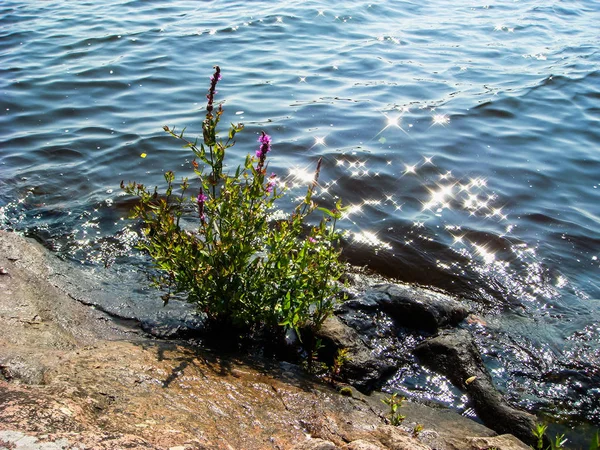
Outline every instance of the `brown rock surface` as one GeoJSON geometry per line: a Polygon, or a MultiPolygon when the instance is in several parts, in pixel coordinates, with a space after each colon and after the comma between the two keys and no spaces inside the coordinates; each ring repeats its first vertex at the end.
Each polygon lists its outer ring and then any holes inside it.
{"type": "MultiPolygon", "coordinates": [[[[352,397],[342,396],[332,389],[305,378],[294,365],[223,355],[175,341],[159,341],[147,337],[131,324],[111,320],[105,314],[77,302],[47,281],[51,271],[47,262],[52,256],[37,244],[10,233],[0,232],[0,346],[0,448],[17,448],[13,436],[25,436],[33,442],[26,448],[51,449],[286,449],[309,444],[330,446],[309,448],[432,448],[411,438],[405,431],[384,425],[381,397],[356,394],[352,397]]],[[[450,420],[460,423],[462,427],[440,426],[455,432],[441,432],[436,448],[450,448],[450,438],[494,435],[486,429],[458,416],[429,409],[419,417],[418,407],[408,418],[435,429],[435,423],[450,420]]]]}

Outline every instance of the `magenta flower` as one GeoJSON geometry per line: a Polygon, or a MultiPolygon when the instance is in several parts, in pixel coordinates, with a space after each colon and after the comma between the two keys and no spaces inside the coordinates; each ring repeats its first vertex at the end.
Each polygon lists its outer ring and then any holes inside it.
{"type": "Polygon", "coordinates": [[[205,201],[209,198],[202,192],[204,191],[201,187],[198,195],[197,198],[198,211],[199,217],[201,221],[204,225],[205,222],[205,218],[204,209],[205,201]]]}
{"type": "Polygon", "coordinates": [[[265,133],[261,131],[261,135],[258,140],[261,144],[268,145],[270,146],[271,142],[271,137],[265,133]]]}
{"type": "Polygon", "coordinates": [[[276,175],[277,174],[272,173],[271,176],[270,176],[266,186],[265,191],[269,193],[272,192],[277,182],[276,175]]]}

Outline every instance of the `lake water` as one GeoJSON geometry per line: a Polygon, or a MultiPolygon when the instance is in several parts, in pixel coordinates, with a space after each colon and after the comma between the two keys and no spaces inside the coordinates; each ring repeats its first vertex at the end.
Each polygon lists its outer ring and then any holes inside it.
{"type": "MultiPolygon", "coordinates": [[[[130,205],[118,188],[121,179],[156,184],[170,168],[189,175],[189,153],[161,131],[164,125],[188,128],[188,136],[200,131],[209,76],[215,63],[223,69],[218,98],[225,101],[224,123],[243,122],[246,126],[234,150],[233,166],[256,149],[256,136],[262,129],[274,138],[270,168],[292,184],[302,184],[320,156],[324,157],[320,201],[329,205],[337,195],[353,207],[341,226],[348,231],[348,256],[353,264],[368,265],[384,275],[441,289],[479,302],[485,325],[472,326],[496,381],[515,403],[534,411],[556,415],[573,425],[600,424],[600,27],[600,4],[595,0],[498,1],[493,0],[449,2],[444,0],[368,2],[282,1],[45,1],[4,0],[0,7],[0,226],[34,235],[57,253],[79,262],[110,285],[103,268],[107,257],[120,276],[140,266],[130,248],[136,234],[124,218],[130,205]]],[[[461,409],[463,399],[433,375],[413,369],[399,373],[388,386],[436,399],[461,409]]],[[[142,287],[118,283],[120,287],[148,294],[142,287]]],[[[294,189],[281,206],[292,209],[294,189]]]]}

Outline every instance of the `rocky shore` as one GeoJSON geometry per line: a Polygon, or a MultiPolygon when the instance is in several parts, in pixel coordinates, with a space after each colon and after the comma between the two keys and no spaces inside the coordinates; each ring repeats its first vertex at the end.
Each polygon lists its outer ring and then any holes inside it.
{"type": "MultiPolygon", "coordinates": [[[[137,322],[116,319],[95,308],[82,304],[53,283],[53,255],[33,241],[5,231],[0,234],[0,449],[233,449],[365,449],[438,449],[442,450],[527,449],[525,444],[509,434],[502,434],[448,410],[406,402],[401,411],[407,418],[400,428],[387,424],[384,395],[373,390],[390,365],[397,364],[390,355],[396,344],[390,334],[388,348],[377,354],[369,346],[367,326],[397,325],[413,306],[393,306],[403,294],[389,287],[380,287],[367,296],[355,299],[327,325],[324,336],[331,346],[349,347],[353,362],[349,368],[353,388],[349,397],[305,375],[299,368],[291,364],[233,354],[226,355],[179,340],[161,340],[145,333],[137,322]],[[377,308],[392,317],[390,321],[374,322],[367,313],[377,308]],[[412,433],[417,423],[424,428],[415,438],[412,433]]],[[[465,318],[460,305],[442,317],[436,310],[423,316],[434,338],[419,344],[424,363],[440,368],[454,382],[463,385],[483,417],[488,411],[494,418],[511,410],[498,394],[488,394],[490,381],[464,333],[441,332],[437,329],[465,318]],[[454,351],[442,337],[450,334],[462,352],[454,351]]],[[[533,417],[517,411],[526,428],[533,417]]]]}

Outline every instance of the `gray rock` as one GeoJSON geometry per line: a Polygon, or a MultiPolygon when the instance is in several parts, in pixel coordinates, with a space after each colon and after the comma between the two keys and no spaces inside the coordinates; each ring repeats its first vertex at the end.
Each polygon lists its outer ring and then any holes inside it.
{"type": "Polygon", "coordinates": [[[293,450],[338,450],[339,448],[333,443],[329,441],[316,438],[318,439],[309,439],[293,447],[293,450]]]}
{"type": "Polygon", "coordinates": [[[0,379],[7,381],[18,381],[27,384],[43,384],[45,367],[36,358],[29,358],[4,351],[8,354],[0,355],[0,379]]]}
{"type": "Polygon", "coordinates": [[[527,443],[533,443],[533,436],[531,431],[535,426],[536,420],[535,416],[510,406],[493,384],[491,377],[484,365],[480,354],[469,332],[465,330],[451,330],[442,332],[436,336],[426,340],[415,348],[415,353],[422,362],[433,370],[444,375],[457,387],[466,392],[479,418],[489,427],[501,434],[510,433],[527,443]]]}
{"type": "Polygon", "coordinates": [[[398,325],[424,331],[433,332],[440,328],[448,326],[456,326],[469,315],[470,311],[464,304],[449,296],[432,290],[397,284],[387,284],[376,287],[364,296],[370,296],[369,302],[377,301],[379,307],[383,308],[394,320],[398,325]]]}
{"type": "Polygon", "coordinates": [[[531,450],[532,447],[526,445],[515,437],[511,435],[499,435],[501,436],[489,437],[452,438],[448,442],[446,447],[450,450],[479,449],[515,450],[531,450]]]}
{"type": "Polygon", "coordinates": [[[381,426],[372,434],[376,439],[388,449],[393,450],[431,450],[430,447],[417,441],[397,427],[391,426],[381,426]]]}
{"type": "Polygon", "coordinates": [[[381,444],[366,440],[360,439],[361,440],[356,440],[349,443],[342,450],[387,450],[381,444]]]}
{"type": "Polygon", "coordinates": [[[40,442],[37,437],[27,435],[18,431],[4,430],[0,432],[0,449],[31,450],[65,450],[69,448],[73,448],[66,439],[60,439],[54,442],[40,442]]]}

